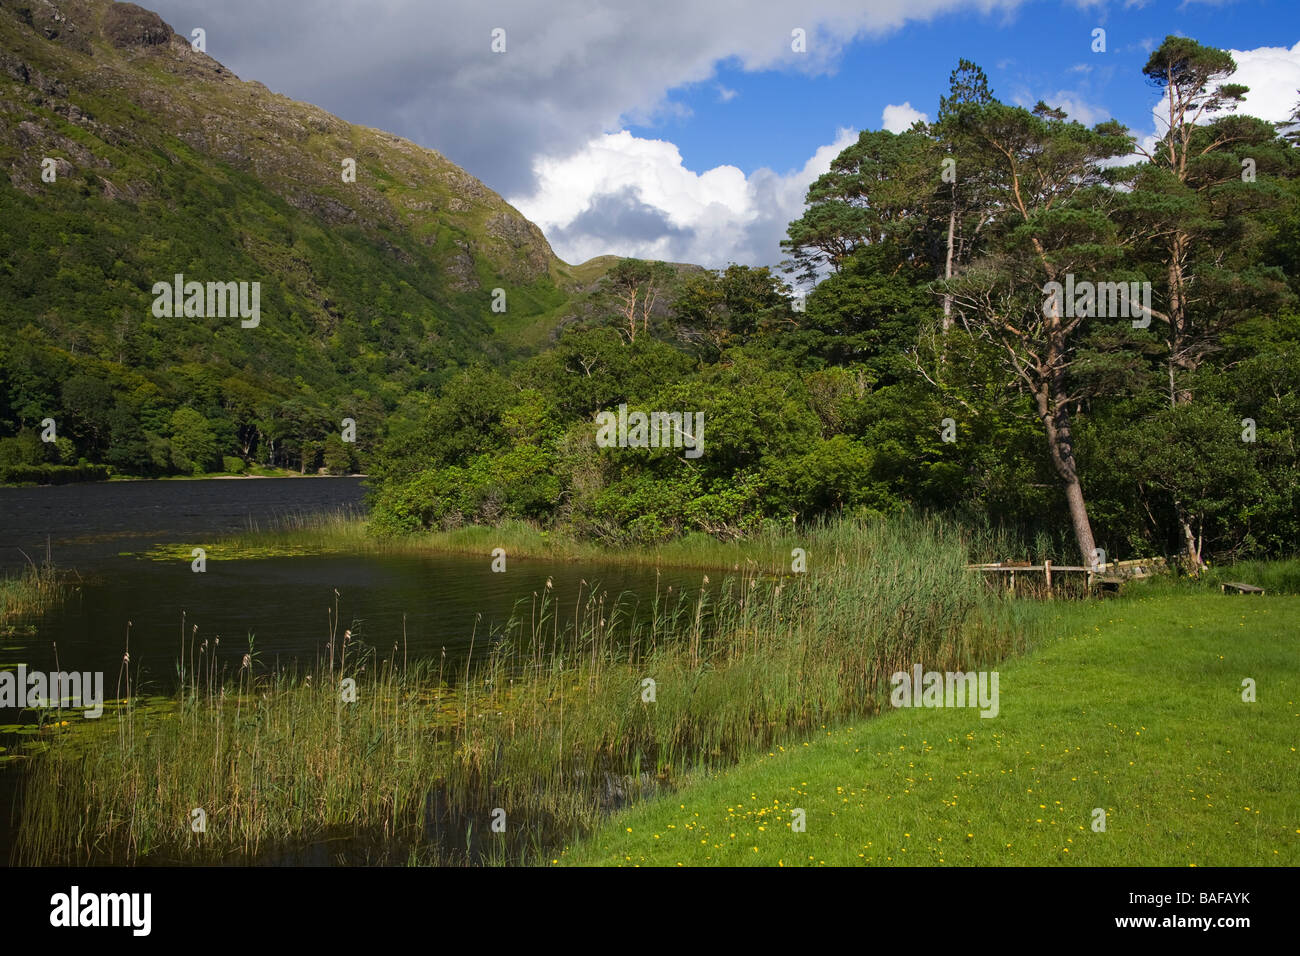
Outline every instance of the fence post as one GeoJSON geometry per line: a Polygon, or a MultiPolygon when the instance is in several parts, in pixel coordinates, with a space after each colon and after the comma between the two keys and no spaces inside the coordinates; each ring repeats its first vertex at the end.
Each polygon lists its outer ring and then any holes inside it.
{"type": "Polygon", "coordinates": [[[1052,596],[1052,573],[1050,560],[1044,559],[1044,565],[1047,593],[1049,600],[1052,596]]]}

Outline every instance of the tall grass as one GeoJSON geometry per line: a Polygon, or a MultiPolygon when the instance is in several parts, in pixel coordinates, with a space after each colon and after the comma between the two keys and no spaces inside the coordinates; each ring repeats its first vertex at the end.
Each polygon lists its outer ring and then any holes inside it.
{"type": "Polygon", "coordinates": [[[251,857],[278,845],[341,833],[364,835],[407,860],[427,862],[528,862],[593,826],[611,806],[673,783],[687,771],[713,768],[837,720],[873,714],[887,698],[889,675],[920,661],[928,669],[973,669],[1020,649],[1034,635],[1031,605],[1003,602],[966,569],[966,541],[937,521],[908,520],[824,525],[804,537],[809,573],[773,577],[746,563],[718,587],[688,594],[658,591],[650,618],[629,616],[602,592],[584,591],[573,608],[560,609],[545,588],[499,631],[475,634],[471,659],[450,673],[442,660],[409,662],[399,634],[386,649],[360,648],[333,622],[317,661],[275,670],[263,669],[255,652],[204,646],[193,629],[178,635],[180,690],[167,712],[146,712],[128,704],[95,726],[61,736],[28,770],[14,861],[39,864],[251,857]],[[345,702],[341,681],[356,681],[356,702],[345,702]],[[195,808],[206,813],[206,833],[191,828],[195,808]]]}
{"type": "MultiPolygon", "coordinates": [[[[821,524],[796,532],[772,522],[764,529],[741,540],[723,541],[703,533],[694,533],[662,543],[631,548],[615,548],[518,520],[506,520],[494,525],[468,525],[448,530],[426,531],[398,536],[383,536],[372,533],[364,516],[351,508],[331,512],[283,515],[264,525],[253,523],[244,531],[215,542],[213,547],[229,557],[302,552],[490,554],[495,548],[504,548],[510,557],[559,560],[616,561],[621,564],[661,567],[715,568],[736,571],[748,570],[778,573],[790,567],[790,552],[793,547],[806,547],[809,535],[816,533],[821,524]]],[[[189,544],[155,550],[156,555],[189,555],[189,544]]]]}
{"type": "Polygon", "coordinates": [[[1150,593],[1200,591],[1218,592],[1223,582],[1240,582],[1263,588],[1269,594],[1300,594],[1300,557],[1265,561],[1249,560],[1223,565],[1214,565],[1204,570],[1198,577],[1164,575],[1140,583],[1150,593]]]}
{"type": "Polygon", "coordinates": [[[16,619],[40,614],[61,599],[67,591],[67,583],[48,555],[40,565],[28,557],[28,563],[20,574],[0,579],[0,633],[16,619]]]}
{"type": "Polygon", "coordinates": [[[1221,583],[1229,581],[1245,583],[1264,588],[1268,593],[1289,594],[1300,594],[1300,558],[1294,558],[1266,561],[1243,561],[1228,565],[1212,566],[1203,573],[1200,579],[1203,585],[1217,590],[1221,583]]]}

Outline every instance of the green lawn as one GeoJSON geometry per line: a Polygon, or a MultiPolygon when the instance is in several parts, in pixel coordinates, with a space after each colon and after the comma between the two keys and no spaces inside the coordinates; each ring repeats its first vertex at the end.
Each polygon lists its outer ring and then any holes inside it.
{"type": "Polygon", "coordinates": [[[1300,597],[1247,597],[1197,593],[1157,593],[1101,603],[1056,605],[1049,610],[1056,638],[999,668],[1000,714],[987,720],[974,709],[892,709],[878,718],[829,729],[799,746],[785,747],[612,817],[590,838],[558,855],[557,862],[586,865],[1051,865],[1138,866],[1300,865],[1300,597]],[[1243,678],[1255,680],[1257,702],[1242,702],[1243,678]],[[1106,810],[1105,833],[1092,829],[1094,807],[1106,810]],[[805,811],[805,832],[791,827],[795,808],[805,811]]]}

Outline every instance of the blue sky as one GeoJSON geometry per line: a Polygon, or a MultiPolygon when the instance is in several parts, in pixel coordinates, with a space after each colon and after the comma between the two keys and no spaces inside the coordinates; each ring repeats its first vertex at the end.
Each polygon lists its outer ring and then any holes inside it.
{"type": "Polygon", "coordinates": [[[203,25],[211,54],[244,78],[329,110],[349,121],[387,130],[442,153],[500,193],[542,228],[560,258],[574,263],[605,253],[723,266],[731,262],[774,266],[787,223],[800,215],[807,187],[862,129],[904,128],[913,115],[933,117],[951,71],[962,56],[981,64],[1002,101],[1030,107],[1040,98],[1089,124],[1114,116],[1142,139],[1152,136],[1158,95],[1140,73],[1150,51],[1172,32],[1235,52],[1239,80],[1252,87],[1244,109],[1269,120],[1283,120],[1300,98],[1300,14],[1295,0],[798,0],[656,0],[652,4],[602,0],[280,0],[146,0],[181,34],[203,25]],[[807,30],[806,52],[791,50],[791,29],[807,30]],[[1093,52],[1095,28],[1106,30],[1106,52],[1093,52]],[[504,49],[491,49],[490,33],[505,30],[504,49]]]}
{"type": "Polygon", "coordinates": [[[1291,46],[1300,40],[1300,4],[1293,0],[1206,4],[1164,0],[1141,7],[1079,7],[1069,3],[1033,2],[1015,11],[953,12],[879,36],[852,41],[831,73],[811,77],[786,69],[746,73],[733,61],[719,65],[715,79],[672,89],[669,100],[686,108],[687,115],[666,114],[653,123],[626,126],[636,136],[670,139],[677,144],[688,167],[699,170],[732,163],[747,173],[765,165],[782,172],[802,165],[812,151],[840,127],[879,128],[883,107],[906,102],[933,118],[941,95],[947,92],[949,74],[962,56],[982,66],[996,95],[1005,102],[1034,102],[1069,89],[1088,105],[1137,131],[1150,132],[1151,108],[1157,97],[1140,73],[1152,49],[1168,34],[1184,34],[1208,45],[1241,50],[1272,46],[1291,46]],[[1091,52],[1093,28],[1106,29],[1107,52],[1091,52]],[[734,91],[733,97],[723,102],[721,90],[734,91]]]}

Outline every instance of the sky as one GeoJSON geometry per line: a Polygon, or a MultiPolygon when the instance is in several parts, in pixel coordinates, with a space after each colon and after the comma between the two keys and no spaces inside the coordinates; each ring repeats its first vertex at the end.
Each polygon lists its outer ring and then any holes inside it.
{"type": "Polygon", "coordinates": [[[1040,98],[1088,125],[1114,117],[1145,142],[1156,134],[1160,95],[1140,73],[1151,51],[1170,33],[1232,51],[1239,69],[1234,79],[1251,87],[1243,111],[1270,120],[1285,120],[1300,100],[1300,5],[1294,0],[694,0],[273,0],[143,0],[183,35],[204,27],[208,52],[243,78],[328,110],[353,123],[387,130],[442,153],[495,190],[541,227],[559,257],[575,264],[597,255],[615,254],[722,267],[731,262],[777,266],[787,224],[801,214],[807,187],[863,129],[903,130],[916,119],[933,119],[959,57],[974,60],[987,72],[994,95],[1006,103],[1032,107],[1040,98]]]}

